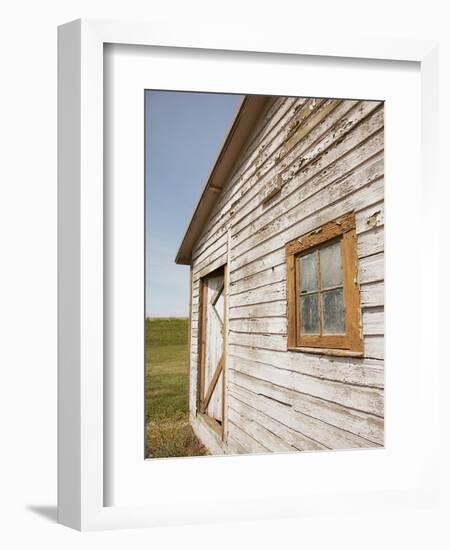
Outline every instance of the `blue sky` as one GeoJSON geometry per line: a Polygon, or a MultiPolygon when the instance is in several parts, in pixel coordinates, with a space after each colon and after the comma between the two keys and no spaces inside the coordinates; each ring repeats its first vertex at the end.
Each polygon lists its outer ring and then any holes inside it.
{"type": "Polygon", "coordinates": [[[236,95],[181,92],[147,91],[145,98],[146,136],[146,171],[145,175],[146,195],[146,315],[152,317],[187,316],[189,307],[189,267],[174,264],[174,258],[204,184],[236,110],[240,97],[236,95]]]}

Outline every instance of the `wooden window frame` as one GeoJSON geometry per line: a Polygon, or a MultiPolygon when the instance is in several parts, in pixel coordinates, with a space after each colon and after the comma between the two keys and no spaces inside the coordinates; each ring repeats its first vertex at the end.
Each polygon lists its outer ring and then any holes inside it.
{"type": "Polygon", "coordinates": [[[361,322],[360,293],[358,279],[356,224],[355,213],[351,212],[323,225],[308,233],[287,243],[285,247],[287,275],[287,323],[288,327],[287,340],[288,350],[297,351],[309,351],[319,353],[342,355],[363,355],[363,341],[361,333],[361,322]],[[341,241],[344,304],[345,310],[345,335],[309,335],[301,334],[300,325],[300,310],[299,306],[300,298],[299,286],[300,278],[297,265],[297,258],[305,254],[329,244],[337,240],[341,241]]]}

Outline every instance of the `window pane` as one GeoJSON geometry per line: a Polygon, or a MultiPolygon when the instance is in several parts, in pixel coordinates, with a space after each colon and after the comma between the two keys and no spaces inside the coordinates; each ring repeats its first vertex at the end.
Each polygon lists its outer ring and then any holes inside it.
{"type": "Polygon", "coordinates": [[[300,292],[307,292],[317,290],[317,253],[313,252],[301,257],[300,258],[300,292]]]}
{"type": "Polygon", "coordinates": [[[322,304],[323,334],[344,334],[345,332],[344,303],[343,305],[343,290],[341,289],[333,290],[322,293],[321,298],[322,304]]]}
{"type": "Polygon", "coordinates": [[[324,289],[332,287],[341,286],[342,284],[341,248],[341,244],[340,241],[328,246],[320,249],[320,261],[321,283],[321,288],[324,289]]]}
{"type": "Polygon", "coordinates": [[[318,294],[309,294],[311,295],[301,296],[301,334],[319,334],[320,330],[318,308],[318,294]]]}

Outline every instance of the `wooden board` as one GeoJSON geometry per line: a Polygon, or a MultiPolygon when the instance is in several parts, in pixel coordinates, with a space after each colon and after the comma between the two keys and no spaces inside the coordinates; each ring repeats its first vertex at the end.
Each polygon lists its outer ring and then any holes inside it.
{"type": "Polygon", "coordinates": [[[205,297],[204,305],[205,311],[204,342],[204,369],[203,376],[202,411],[215,420],[222,422],[222,398],[223,394],[222,379],[222,373],[224,346],[223,327],[223,320],[225,315],[224,306],[223,288],[224,282],[224,273],[205,278],[203,283],[204,287],[205,297]],[[217,297],[218,290],[221,296],[217,297]],[[203,406],[203,402],[205,402],[206,407],[203,406]]]}
{"type": "MultiPolygon", "coordinates": [[[[229,261],[226,334],[228,354],[224,356],[227,378],[226,400],[229,417],[226,439],[219,448],[225,453],[276,452],[380,446],[384,440],[384,126],[383,102],[303,98],[278,98],[272,102],[256,127],[211,212],[210,217],[194,247],[192,264],[191,399],[196,385],[196,365],[201,363],[202,308],[201,279],[229,261]],[[341,357],[288,351],[285,243],[352,211],[355,215],[356,258],[360,291],[360,324],[365,354],[360,357],[341,357]]],[[[205,364],[209,381],[215,373],[205,364]]],[[[218,415],[212,404],[207,414],[218,415]]]]}

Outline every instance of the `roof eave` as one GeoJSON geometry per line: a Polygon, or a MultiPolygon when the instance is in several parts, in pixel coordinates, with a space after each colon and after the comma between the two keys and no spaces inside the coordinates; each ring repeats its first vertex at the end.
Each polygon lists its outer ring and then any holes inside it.
{"type": "Polygon", "coordinates": [[[256,123],[270,100],[270,96],[259,96],[253,95],[244,97],[237,109],[236,114],[226,135],[225,139],[207,179],[175,258],[175,263],[183,265],[191,265],[193,247],[210,215],[211,211],[231,172],[242,150],[256,123]]]}

